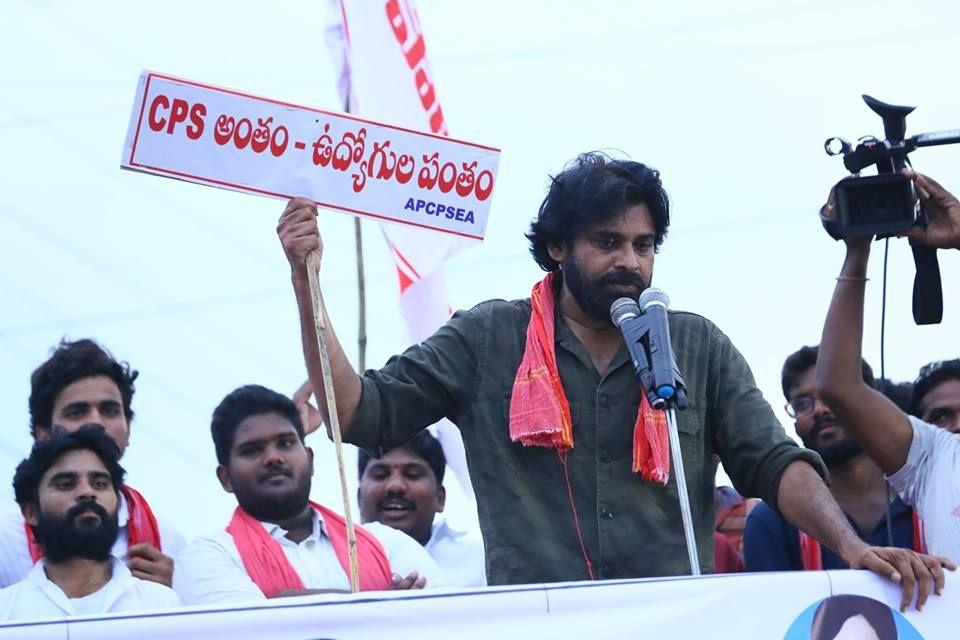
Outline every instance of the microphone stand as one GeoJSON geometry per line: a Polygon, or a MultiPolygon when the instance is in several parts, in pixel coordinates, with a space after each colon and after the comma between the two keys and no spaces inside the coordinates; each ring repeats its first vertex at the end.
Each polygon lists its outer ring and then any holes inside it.
{"type": "Polygon", "coordinates": [[[701,575],[690,504],[686,481],[678,430],[676,421],[675,408],[672,402],[665,408],[669,437],[671,454],[680,505],[686,545],[692,576],[696,577],[701,575]]]}
{"type": "MultiPolygon", "coordinates": [[[[685,384],[676,363],[675,355],[671,353],[673,361],[672,380],[656,380],[651,369],[651,358],[649,354],[649,326],[640,315],[622,316],[623,305],[615,303],[611,316],[614,322],[622,331],[634,366],[634,370],[641,387],[641,392],[645,394],[651,407],[655,410],[665,411],[668,430],[670,448],[675,478],[680,504],[685,540],[692,576],[696,577],[701,575],[688,491],[686,481],[675,412],[677,408],[684,410],[688,407],[685,384]],[[673,389],[669,397],[663,397],[656,391],[665,386],[673,389]]],[[[626,299],[628,307],[632,300],[626,299]]],[[[633,305],[638,311],[640,307],[633,305]]]]}

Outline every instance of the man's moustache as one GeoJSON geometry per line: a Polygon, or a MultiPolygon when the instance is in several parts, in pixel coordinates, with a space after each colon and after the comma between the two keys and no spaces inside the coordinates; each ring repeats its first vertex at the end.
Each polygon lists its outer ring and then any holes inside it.
{"type": "Polygon", "coordinates": [[[382,510],[386,504],[394,503],[406,508],[413,510],[416,508],[415,503],[405,498],[395,495],[391,495],[378,502],[378,508],[382,510]]]}
{"type": "Polygon", "coordinates": [[[828,414],[817,418],[814,422],[809,435],[809,439],[815,439],[824,429],[831,427],[840,427],[839,423],[834,416],[828,414]]]}
{"type": "Polygon", "coordinates": [[[282,467],[274,467],[259,475],[258,476],[258,481],[263,481],[278,475],[281,475],[292,478],[293,474],[289,469],[282,467]]]}
{"type": "Polygon", "coordinates": [[[104,507],[97,503],[92,501],[88,501],[79,504],[72,507],[67,511],[65,519],[68,522],[74,522],[80,517],[91,511],[98,516],[102,522],[108,518],[108,514],[104,507]]]}
{"type": "Polygon", "coordinates": [[[627,272],[614,272],[602,275],[594,282],[595,286],[618,285],[634,286],[641,290],[646,288],[647,285],[645,279],[639,274],[627,272]]]}

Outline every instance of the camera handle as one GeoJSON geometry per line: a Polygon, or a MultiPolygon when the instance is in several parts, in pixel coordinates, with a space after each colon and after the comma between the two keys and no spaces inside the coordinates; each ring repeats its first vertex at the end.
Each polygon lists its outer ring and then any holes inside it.
{"type": "MultiPolygon", "coordinates": [[[[908,164],[907,153],[919,146],[931,146],[958,142],[957,130],[915,136],[904,144],[906,128],[906,118],[915,108],[888,104],[867,95],[861,96],[868,106],[883,119],[885,137],[896,146],[895,152],[890,154],[888,158],[880,159],[875,163],[878,173],[893,172],[901,172],[908,164]]],[[[915,265],[915,274],[912,299],[912,309],[914,320],[917,325],[937,324],[941,322],[943,311],[942,281],[935,247],[911,246],[915,265]]],[[[921,213],[922,224],[926,224],[926,215],[921,213]]]]}
{"type": "Polygon", "coordinates": [[[936,248],[923,246],[911,246],[916,269],[913,288],[912,308],[914,320],[917,325],[939,324],[942,320],[943,310],[943,302],[941,276],[936,252],[936,248]]]}

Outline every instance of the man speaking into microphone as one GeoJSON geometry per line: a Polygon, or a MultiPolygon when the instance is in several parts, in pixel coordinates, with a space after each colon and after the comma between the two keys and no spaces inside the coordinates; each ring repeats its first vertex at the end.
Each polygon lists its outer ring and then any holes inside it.
{"type": "MultiPolygon", "coordinates": [[[[548,275],[533,286],[530,299],[488,301],[456,314],[431,337],[389,361],[382,369],[357,375],[336,339],[331,335],[330,356],[340,422],[345,440],[376,452],[400,445],[444,416],[458,425],[465,441],[485,545],[490,585],[689,574],[690,570],[663,415],[646,401],[619,328],[610,319],[611,304],[620,297],[637,298],[651,283],[655,254],[668,231],[670,206],[657,171],[639,163],[585,153],[554,178],[528,235],[532,256],[548,275]]],[[[870,548],[856,536],[822,481],[822,460],[789,440],[755,385],[750,369],[726,336],[709,321],[692,313],[669,312],[669,329],[678,366],[686,383],[688,409],[676,413],[702,571],[713,570],[713,453],[718,454],[742,495],[758,496],[856,567],[867,567],[889,577],[897,570],[914,589],[909,550],[870,548]]],[[[290,264],[299,309],[306,364],[323,416],[327,410],[304,258],[312,251],[323,251],[313,202],[294,198],[281,216],[277,230],[290,264]]]]}

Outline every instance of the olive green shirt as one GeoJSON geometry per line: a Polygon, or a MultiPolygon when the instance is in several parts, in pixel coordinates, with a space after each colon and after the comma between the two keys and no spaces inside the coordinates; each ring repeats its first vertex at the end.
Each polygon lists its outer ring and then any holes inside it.
{"type": "MultiPolygon", "coordinates": [[[[456,314],[429,339],[392,358],[381,370],[368,370],[362,377],[362,396],[346,440],[375,452],[400,445],[443,416],[458,425],[464,440],[486,551],[488,581],[491,585],[588,579],[562,463],[557,451],[511,442],[508,427],[512,386],[524,352],[531,309],[529,300],[493,300],[456,314]]],[[[567,471],[585,550],[597,579],[690,574],[674,473],[666,486],[648,483],[632,472],[632,441],[640,390],[624,345],[603,374],[597,371],[587,352],[558,312],[555,337],[557,365],[572,414],[575,446],[567,455],[567,471]]],[[[669,312],[671,338],[678,365],[688,387],[689,408],[676,414],[702,572],[712,572],[714,519],[713,490],[715,466],[710,454],[718,454],[738,490],[745,496],[759,496],[775,509],[780,474],[791,461],[804,458],[825,476],[821,459],[789,439],[757,388],[748,365],[729,340],[712,322],[690,312],[669,312]]]]}

